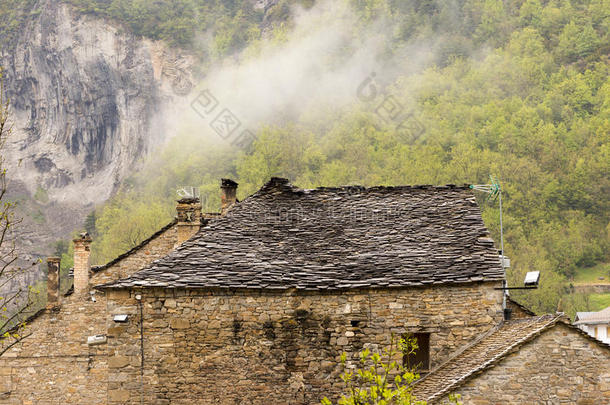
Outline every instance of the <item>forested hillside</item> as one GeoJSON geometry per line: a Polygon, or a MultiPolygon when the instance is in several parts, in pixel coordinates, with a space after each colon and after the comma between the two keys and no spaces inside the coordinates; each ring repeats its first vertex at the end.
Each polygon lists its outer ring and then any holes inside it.
{"type": "MultiPolygon", "coordinates": [[[[339,107],[321,106],[256,124],[257,139],[250,149],[239,149],[210,135],[203,136],[197,126],[182,130],[121,189],[114,199],[91,215],[87,228],[95,235],[94,252],[96,262],[109,260],[155,231],[172,216],[176,188],[180,185],[199,186],[209,211],[218,209],[218,178],[230,177],[239,182],[241,199],[261,186],[271,176],[289,177],[297,186],[308,187],[352,184],[373,185],[468,183],[488,183],[490,174],[498,178],[503,188],[505,251],[512,261],[509,277],[511,284],[519,284],[527,270],[542,271],[541,289],[513,295],[536,311],[585,310],[591,306],[585,295],[572,292],[573,277],[592,265],[603,270],[610,259],[610,115],[609,50],[610,3],[606,0],[508,1],[493,0],[437,1],[357,0],[348,3],[358,19],[348,35],[364,42],[371,31],[366,28],[382,22],[385,39],[377,57],[394,68],[391,80],[371,82],[379,92],[363,98],[359,81],[354,82],[354,102],[339,107]],[[408,50],[419,43],[428,44],[433,56],[417,69],[401,69],[410,63],[408,50]],[[383,117],[379,108],[389,94],[405,110],[400,119],[383,117]]],[[[230,54],[256,60],[263,45],[280,47],[294,36],[289,2],[280,2],[264,13],[248,1],[115,1],[69,0],[83,11],[116,19],[138,33],[195,49],[205,61],[230,54]]],[[[498,205],[480,196],[485,222],[499,240],[498,205]]],[[[317,6],[303,1],[305,9],[317,6]]],[[[329,70],[336,60],[329,58],[329,70]]]]}

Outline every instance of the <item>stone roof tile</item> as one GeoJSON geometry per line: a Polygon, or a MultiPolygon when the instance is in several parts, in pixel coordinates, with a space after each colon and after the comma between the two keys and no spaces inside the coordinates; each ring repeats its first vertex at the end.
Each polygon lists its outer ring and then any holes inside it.
{"type": "Polygon", "coordinates": [[[467,187],[448,186],[350,187],[325,187],[314,189],[298,189],[284,179],[273,178],[259,191],[233,207],[224,217],[208,220],[196,235],[167,256],[127,278],[99,287],[104,288],[152,287],[183,288],[226,287],[283,289],[294,288],[307,290],[376,287],[401,287],[434,284],[500,280],[504,278],[497,251],[484,224],[473,194],[467,187]]]}

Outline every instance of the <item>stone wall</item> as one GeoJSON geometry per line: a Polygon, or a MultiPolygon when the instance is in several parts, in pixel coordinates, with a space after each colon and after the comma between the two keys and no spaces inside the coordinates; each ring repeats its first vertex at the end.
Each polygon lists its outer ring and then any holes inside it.
{"type": "Polygon", "coordinates": [[[97,302],[87,301],[75,295],[64,300],[58,310],[47,310],[33,320],[22,334],[33,334],[0,357],[0,404],[21,405],[94,404],[106,404],[107,356],[107,345],[93,346],[87,345],[87,336],[106,333],[106,322],[105,317],[106,303],[103,295],[97,294],[97,302]]]}
{"type": "Polygon", "coordinates": [[[521,305],[510,299],[508,299],[507,302],[507,306],[511,311],[511,319],[519,319],[528,318],[536,314],[528,310],[524,307],[521,305]]]}
{"type": "MultiPolygon", "coordinates": [[[[106,305],[104,293],[96,292],[96,303],[92,302],[88,294],[83,295],[73,294],[67,297],[60,297],[60,307],[55,310],[46,310],[30,323],[23,333],[32,335],[16,346],[0,358],[0,404],[107,404],[107,345],[93,346],[87,345],[87,337],[98,334],[106,334],[106,305]]],[[[93,274],[90,280],[90,285],[99,285],[131,274],[150,263],[166,255],[175,248],[177,241],[177,225],[173,225],[154,236],[142,246],[99,272],[93,274]]]]}
{"type": "Polygon", "coordinates": [[[456,392],[462,395],[463,404],[523,404],[527,403],[546,404],[554,404],[563,403],[568,404],[593,405],[610,403],[610,349],[582,336],[579,332],[559,322],[558,324],[504,359],[498,364],[468,382],[456,392]]]}
{"type": "Polygon", "coordinates": [[[414,289],[397,289],[328,293],[285,291],[271,292],[235,290],[176,290],[108,291],[108,308],[107,312],[109,365],[108,398],[111,404],[138,404],[142,403],[171,404],[214,403],[222,404],[319,403],[320,398],[337,390],[340,371],[336,365],[343,350],[354,355],[367,345],[373,348],[387,346],[392,332],[430,332],[431,358],[433,366],[445,360],[451,353],[467,344],[501,320],[501,291],[493,291],[494,283],[454,286],[442,286],[414,289]],[[112,316],[120,313],[130,314],[130,321],[125,324],[114,324],[112,316]],[[135,300],[135,294],[141,294],[141,301],[135,300]]]}

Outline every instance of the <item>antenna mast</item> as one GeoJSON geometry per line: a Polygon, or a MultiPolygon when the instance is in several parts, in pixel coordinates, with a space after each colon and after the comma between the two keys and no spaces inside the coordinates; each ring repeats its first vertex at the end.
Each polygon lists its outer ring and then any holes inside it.
{"type": "Polygon", "coordinates": [[[506,298],[508,294],[506,276],[506,268],[509,267],[504,251],[503,230],[502,205],[502,190],[499,182],[497,179],[490,175],[491,184],[477,185],[469,185],[470,189],[483,192],[488,194],[486,200],[498,198],[499,202],[500,237],[501,249],[501,265],[504,271],[505,277],[503,284],[504,293],[503,298],[503,309],[506,309],[506,298]]]}

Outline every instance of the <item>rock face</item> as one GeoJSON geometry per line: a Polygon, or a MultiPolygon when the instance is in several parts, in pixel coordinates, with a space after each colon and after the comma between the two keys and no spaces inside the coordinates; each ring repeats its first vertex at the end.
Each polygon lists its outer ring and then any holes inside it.
{"type": "Polygon", "coordinates": [[[165,107],[188,93],[193,81],[189,71],[194,59],[177,51],[165,49],[164,45],[139,38],[105,21],[76,13],[71,7],[56,1],[45,0],[38,3],[40,14],[28,21],[17,43],[5,49],[0,58],[4,70],[7,94],[11,101],[14,124],[14,132],[7,145],[8,168],[11,179],[11,195],[17,200],[23,200],[19,214],[25,221],[21,235],[22,250],[35,255],[47,254],[48,242],[65,237],[76,227],[82,224],[84,216],[98,203],[105,201],[133,168],[135,163],[164,138],[162,118],[165,107]]]}

